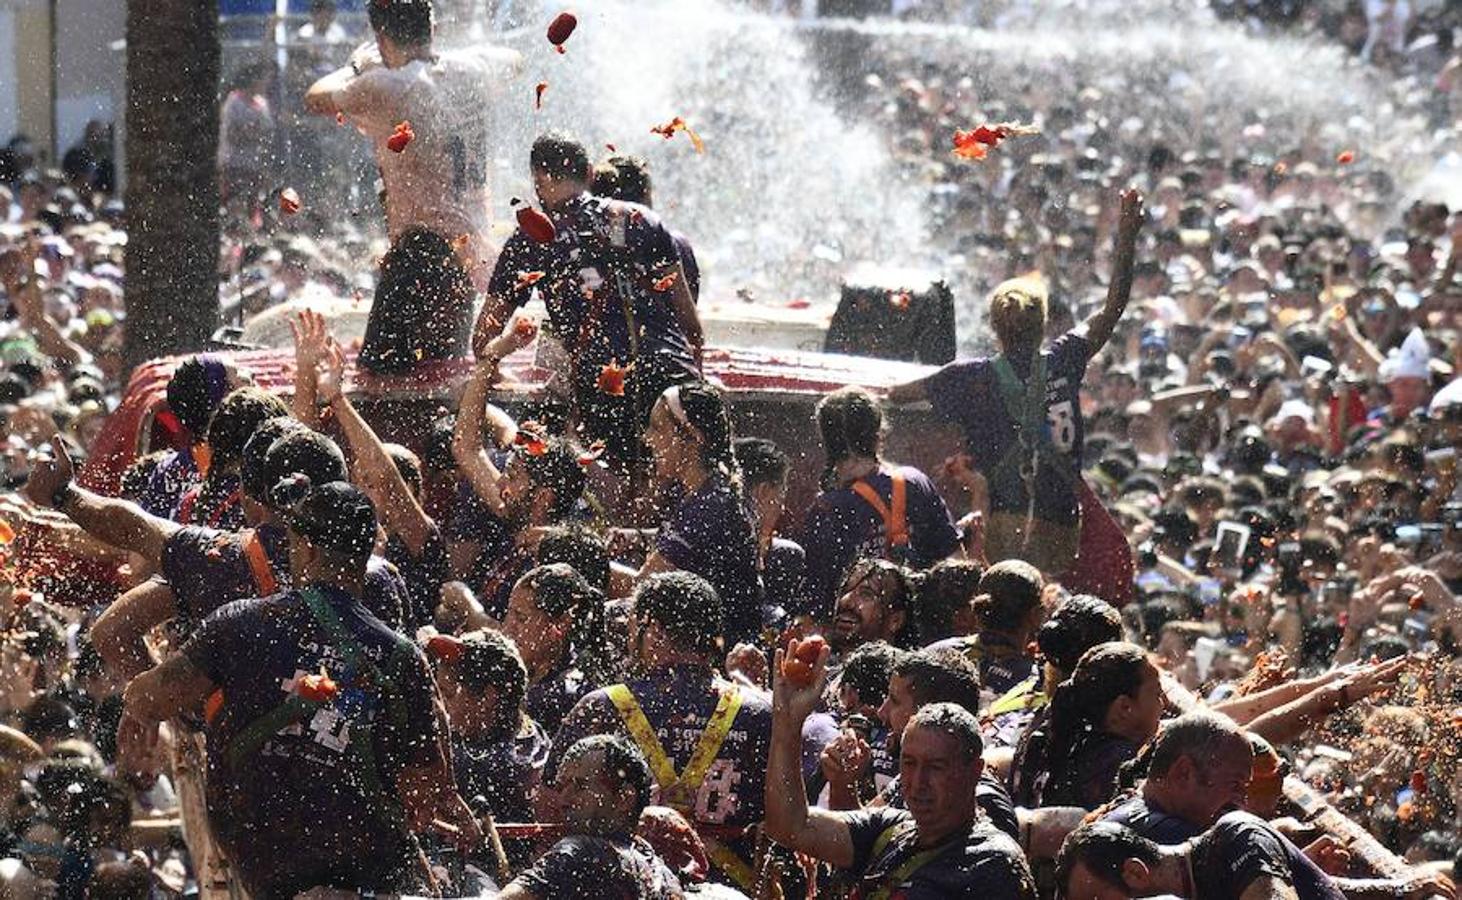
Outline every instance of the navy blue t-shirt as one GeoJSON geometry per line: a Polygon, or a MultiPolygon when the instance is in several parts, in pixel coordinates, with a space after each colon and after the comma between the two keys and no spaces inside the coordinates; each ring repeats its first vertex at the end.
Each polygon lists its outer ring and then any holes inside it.
{"type": "Polygon", "coordinates": [[[1161,845],[1177,845],[1200,834],[1204,829],[1166,811],[1139,795],[1131,798],[1105,813],[1101,819],[1123,825],[1140,835],[1161,845]]]}
{"type": "MultiPolygon", "coordinates": [[[[692,823],[748,827],[763,820],[765,807],[766,761],[770,751],[771,713],[770,699],[758,692],[741,690],[742,704],[715,758],[691,800],[687,814],[692,823]]],[[[653,670],[641,679],[626,683],[652,727],[677,773],[684,770],[720,699],[719,689],[729,687],[715,678],[710,667],[682,665],[653,670]]],[[[574,707],[557,732],[544,777],[551,784],[565,752],[583,737],[599,734],[629,734],[606,689],[587,694],[574,707]]],[[[728,846],[747,860],[752,859],[754,841],[729,841],[728,846]]],[[[657,786],[653,802],[666,803],[657,786]]]]}
{"type": "Polygon", "coordinates": [[[315,885],[385,889],[418,887],[417,846],[400,815],[396,779],[405,768],[445,764],[447,727],[443,707],[425,657],[416,646],[374,617],[355,597],[335,587],[316,588],[356,647],[355,657],[316,618],[299,591],[229,604],[208,618],[182,649],[184,656],[223,692],[223,705],[208,727],[208,810],[211,825],[254,896],[289,895],[315,885]],[[323,670],[340,686],[337,696],[249,739],[261,718],[274,713],[294,695],[297,679],[323,670]]]}
{"type": "MultiPolygon", "coordinates": [[[[823,617],[831,613],[841,582],[849,568],[861,557],[890,558],[884,521],[878,511],[850,487],[820,493],[807,512],[797,538],[805,550],[807,570],[804,591],[812,612],[823,617]]],[[[921,569],[947,557],[957,549],[959,537],[945,502],[928,476],[913,466],[886,467],[864,479],[891,509],[892,484],[890,472],[900,472],[906,484],[906,517],[909,530],[909,545],[904,563],[921,569]]]]}
{"type": "Polygon", "coordinates": [[[739,641],[755,641],[761,629],[762,584],[758,564],[758,548],[751,516],[737,493],[725,478],[715,475],[681,500],[659,530],[655,546],[660,555],[677,568],[701,576],[715,588],[722,604],[725,620],[723,632],[727,649],[739,641]]]}
{"type": "Polygon", "coordinates": [[[145,511],[161,518],[172,518],[183,495],[200,484],[201,478],[191,447],[172,451],[157,464],[139,498],[133,498],[145,511]]]}
{"type": "Polygon", "coordinates": [[[501,822],[533,822],[532,799],[537,790],[551,744],[550,738],[541,725],[527,717],[517,733],[493,740],[477,740],[465,738],[459,732],[453,735],[453,768],[459,793],[479,815],[489,814],[501,822]]]}
{"type": "Polygon", "coordinates": [[[675,317],[669,290],[655,290],[656,283],[676,271],[680,253],[670,232],[652,210],[639,205],[585,194],[569,202],[565,209],[547,213],[557,229],[557,239],[549,244],[536,243],[519,229],[507,240],[489,283],[489,293],[519,307],[529,301],[532,291],[518,285],[521,273],[539,271],[545,275],[532,286],[544,299],[553,329],[573,357],[576,369],[595,371],[615,358],[622,364],[635,360],[626,312],[633,317],[637,331],[634,342],[640,354],[653,354],[694,373],[694,357],[688,340],[675,317]]]}
{"type": "MultiPolygon", "coordinates": [[[[165,541],[160,564],[161,573],[174,592],[180,625],[187,631],[226,604],[266,593],[257,582],[245,554],[245,547],[251,532],[235,532],[192,526],[178,530],[165,541]]],[[[401,628],[407,586],[395,567],[378,557],[372,557],[368,569],[364,603],[373,615],[393,628],[401,628]]],[[[290,579],[286,530],[279,526],[265,524],[254,530],[265,552],[278,588],[289,587],[290,579]]]]}
{"type": "Polygon", "coordinates": [[[882,888],[905,900],[941,900],[945,898],[965,898],[983,900],[1035,900],[1035,884],[1020,845],[981,817],[967,831],[944,843],[942,851],[901,878],[893,877],[904,864],[927,848],[917,847],[917,830],[912,815],[905,810],[880,807],[843,814],[851,832],[855,860],[850,871],[856,875],[863,897],[882,888]],[[890,836],[878,853],[874,848],[884,833],[890,836]]]}
{"type": "MultiPolygon", "coordinates": [[[[927,394],[935,414],[962,427],[966,446],[977,470],[990,478],[1009,452],[1016,452],[1016,425],[1009,416],[1000,388],[993,359],[981,358],[948,363],[926,380],[927,394]]],[[[1057,452],[1068,458],[1073,480],[1078,472],[1082,453],[1084,425],[1080,409],[1079,390],[1093,349],[1083,332],[1071,331],[1056,340],[1042,353],[1046,371],[1046,434],[1057,452]]],[[[1035,505],[1039,518],[1058,524],[1072,524],[1078,520],[1078,504],[1071,480],[1059,477],[1037,477],[1035,505]]],[[[991,511],[1026,514],[1024,490],[1016,479],[1013,483],[992,477],[989,485],[991,511]]],[[[1030,359],[1009,360],[1017,376],[1023,379],[1029,375],[1030,359]]]]}
{"type": "Polygon", "coordinates": [[[1332,879],[1317,866],[1295,845],[1276,831],[1265,821],[1246,812],[1233,812],[1223,815],[1214,826],[1194,841],[1190,857],[1195,890],[1195,900],[1239,900],[1246,888],[1258,877],[1269,876],[1292,886],[1300,900],[1342,900],[1343,895],[1332,879]]]}

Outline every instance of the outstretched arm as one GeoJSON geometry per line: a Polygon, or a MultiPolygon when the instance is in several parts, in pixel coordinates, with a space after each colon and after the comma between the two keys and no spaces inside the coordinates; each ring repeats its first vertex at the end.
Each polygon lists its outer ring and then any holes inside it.
{"type": "Polygon", "coordinates": [[[106,609],[93,625],[90,634],[92,642],[109,671],[122,678],[131,679],[150,669],[154,662],[145,640],[146,634],[154,627],[177,615],[176,599],[171,587],[165,582],[148,580],[123,594],[106,609]]]}
{"type": "Polygon", "coordinates": [[[1108,293],[1104,307],[1085,321],[1086,334],[1093,355],[1102,349],[1109,340],[1129,301],[1132,282],[1136,238],[1144,217],[1143,197],[1137,190],[1129,188],[1122,193],[1112,272],[1108,293]]]}
{"type": "Polygon", "coordinates": [[[500,416],[488,412],[488,395],[499,376],[499,364],[503,358],[532,341],[538,330],[529,319],[521,319],[505,332],[500,324],[494,335],[478,352],[479,363],[462,396],[459,413],[453,436],[452,450],[454,459],[476,494],[496,516],[504,515],[504,507],[500,487],[501,473],[493,463],[483,443],[483,429],[485,420],[492,414],[494,427],[501,439],[506,438],[508,429],[500,416]]]}
{"type": "Polygon", "coordinates": [[[353,453],[356,481],[378,485],[384,494],[381,512],[383,524],[388,533],[400,535],[412,557],[419,557],[432,533],[433,523],[422,507],[379,438],[342,391],[344,360],[343,351],[331,340],[323,362],[324,370],[318,381],[320,394],[330,406],[345,435],[353,453]]]}
{"type": "Polygon", "coordinates": [[[160,561],[166,539],[182,528],[178,524],[147,513],[134,503],[120,499],[103,497],[73,484],[74,467],[58,435],[52,435],[52,453],[41,455],[36,461],[22,492],[34,505],[55,509],[63,513],[94,538],[119,549],[133,552],[152,562],[160,561]]]}

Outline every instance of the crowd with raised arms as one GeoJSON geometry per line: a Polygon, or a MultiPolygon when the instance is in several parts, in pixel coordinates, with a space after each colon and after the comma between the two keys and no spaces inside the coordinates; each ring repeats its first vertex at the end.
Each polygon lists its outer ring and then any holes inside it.
{"type": "MultiPolygon", "coordinates": [[[[979,242],[992,355],[962,358],[885,392],[846,387],[821,397],[807,426],[818,447],[789,447],[736,429],[737,396],[705,377],[699,269],[689,240],[653,210],[647,164],[629,157],[599,161],[569,133],[538,136],[528,160],[540,215],[522,220],[488,272],[469,271],[412,185],[442,176],[427,158],[393,172],[390,235],[361,366],[390,374],[424,357],[471,354],[456,408],[404,445],[388,442],[348,376],[352,355],[316,312],[292,317],[296,375],[287,402],[221,353],[183,359],[165,390],[173,447],[136,459],[111,497],[76,480],[119,391],[123,222],[99,142],[62,174],[38,171],[24,140],[0,153],[0,416],[6,424],[6,494],[0,507],[0,885],[17,897],[283,896],[728,897],[1451,897],[1462,813],[1462,498],[1455,455],[1462,444],[1458,262],[1462,213],[1423,197],[1373,241],[1352,230],[1350,214],[1380,203],[1379,167],[1354,177],[1326,159],[1253,160],[1155,135],[1093,164],[1075,108],[1042,110],[1047,155],[991,155],[999,189],[968,200],[1011,217],[979,242]],[[506,359],[547,332],[571,349],[562,401],[518,418],[494,402],[506,359]],[[936,472],[896,458],[901,408],[926,404],[958,448],[936,472]],[[1291,797],[1287,775],[1327,800],[1409,867],[1371,872],[1374,853],[1325,833],[1291,797]],[[788,473],[805,458],[821,465],[817,496],[789,509],[788,473]],[[84,576],[33,564],[60,544],[89,563],[84,576]],[[519,311],[533,293],[548,309],[541,327],[519,311]]],[[[311,88],[311,110],[354,117],[379,145],[391,140],[395,104],[435,110],[424,84],[476,76],[504,55],[437,58],[426,0],[372,2],[379,49],[311,88]]],[[[262,253],[250,261],[272,304],[319,282],[353,283],[345,258],[262,253]]],[[[936,153],[940,86],[907,83],[892,113],[930,138],[895,151],[936,153]]]]}

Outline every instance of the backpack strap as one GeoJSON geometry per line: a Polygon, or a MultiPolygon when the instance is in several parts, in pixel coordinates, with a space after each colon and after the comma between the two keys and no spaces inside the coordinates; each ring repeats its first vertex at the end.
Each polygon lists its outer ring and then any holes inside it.
{"type": "Polygon", "coordinates": [[[257,530],[251,530],[243,540],[243,554],[260,597],[268,597],[278,592],[279,588],[278,581],[257,530]]]}
{"type": "Polygon", "coordinates": [[[873,508],[883,521],[887,543],[891,550],[907,548],[910,542],[910,537],[907,519],[907,486],[903,474],[896,471],[889,473],[892,505],[885,504],[877,490],[864,479],[859,479],[851,485],[851,489],[873,508]]]}

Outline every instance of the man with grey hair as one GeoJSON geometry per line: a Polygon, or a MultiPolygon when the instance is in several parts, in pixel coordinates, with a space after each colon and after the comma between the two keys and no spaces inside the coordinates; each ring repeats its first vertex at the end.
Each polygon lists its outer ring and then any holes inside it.
{"type": "Polygon", "coordinates": [[[974,795],[983,769],[983,743],[976,718],[957,704],[935,703],[922,707],[909,719],[900,743],[900,776],[908,809],[876,808],[853,811],[809,810],[800,766],[802,724],[818,705],[824,686],[828,651],[824,649],[815,664],[810,684],[797,683],[782,674],[783,653],[778,651],[774,665],[773,722],[766,790],[766,833],[778,843],[849,871],[857,879],[859,896],[880,896],[894,892],[911,900],[952,897],[1035,898],[1034,882],[1019,846],[982,816],[974,795]]]}

